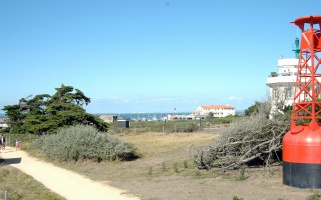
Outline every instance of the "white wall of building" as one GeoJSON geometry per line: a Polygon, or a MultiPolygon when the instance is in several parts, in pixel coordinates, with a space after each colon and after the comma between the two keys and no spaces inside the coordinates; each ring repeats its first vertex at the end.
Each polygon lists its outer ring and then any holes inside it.
{"type": "Polygon", "coordinates": [[[195,110],[201,115],[208,115],[209,113],[213,113],[213,117],[225,117],[229,115],[235,115],[235,108],[231,106],[225,105],[215,105],[211,106],[200,106],[195,110]]]}

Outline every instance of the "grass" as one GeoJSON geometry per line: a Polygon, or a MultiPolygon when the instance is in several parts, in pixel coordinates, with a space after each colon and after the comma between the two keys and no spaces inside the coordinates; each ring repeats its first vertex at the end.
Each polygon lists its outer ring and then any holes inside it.
{"type": "Polygon", "coordinates": [[[234,195],[233,198],[233,200],[243,200],[245,199],[236,195],[234,195]]]}
{"type": "MultiPolygon", "coordinates": [[[[194,177],[197,166],[193,162],[188,152],[191,146],[196,149],[206,145],[217,137],[217,134],[197,133],[172,133],[168,134],[160,133],[121,134],[112,135],[118,137],[134,145],[141,158],[128,162],[122,162],[118,161],[112,162],[106,162],[96,163],[87,161],[79,162],[75,165],[74,163],[53,163],[55,164],[87,176],[92,179],[97,180],[125,180],[129,178],[156,177],[175,175],[194,177]]],[[[44,158],[38,150],[30,150],[27,146],[26,149],[30,154],[39,158],[44,158]]],[[[205,171],[201,174],[205,176],[207,172],[205,171]]]]}
{"type": "Polygon", "coordinates": [[[207,145],[211,141],[215,139],[218,135],[209,134],[187,133],[173,133],[169,134],[159,133],[145,133],[141,134],[128,134],[115,136],[122,138],[130,143],[134,144],[138,152],[143,158],[147,158],[155,156],[155,155],[173,153],[182,150],[188,150],[191,146],[198,147],[207,145]]]}
{"type": "Polygon", "coordinates": [[[240,116],[228,116],[223,118],[214,118],[208,119],[208,118],[200,120],[171,120],[166,122],[164,121],[147,121],[139,122],[131,121],[129,128],[119,128],[117,122],[112,123],[108,133],[116,134],[118,133],[122,134],[135,133],[160,132],[164,133],[185,132],[193,132],[201,130],[205,128],[212,128],[217,127],[224,126],[232,122],[234,119],[240,116]]]}
{"type": "Polygon", "coordinates": [[[247,179],[247,177],[245,175],[245,167],[243,166],[240,170],[240,171],[239,175],[234,178],[238,181],[242,181],[247,179]]]}
{"type": "Polygon", "coordinates": [[[35,180],[30,176],[25,174],[18,170],[12,167],[8,166],[0,166],[0,199],[4,198],[5,192],[7,192],[7,199],[14,200],[21,200],[19,199],[28,200],[40,199],[45,200],[63,200],[64,198],[52,192],[46,188],[40,183],[35,180]]]}
{"type": "MultiPolygon", "coordinates": [[[[203,189],[210,184],[211,191],[215,186],[213,180],[239,185],[247,184],[249,182],[245,173],[245,169],[231,173],[224,173],[214,170],[198,170],[189,153],[190,147],[195,151],[202,147],[207,145],[217,138],[218,134],[213,133],[199,132],[189,133],[132,133],[114,134],[113,136],[120,138],[134,145],[140,157],[136,160],[125,162],[118,161],[110,162],[105,161],[100,163],[85,161],[74,163],[70,162],[60,163],[56,162],[54,164],[86,176],[94,180],[109,184],[115,187],[124,188],[130,188],[131,191],[147,200],[162,199],[160,194],[152,194],[148,191],[157,190],[169,193],[172,188],[179,188],[184,187],[184,182],[190,182],[197,183],[188,189],[194,190],[201,189],[200,196],[203,189]],[[167,190],[163,190],[164,183],[170,185],[167,190]],[[157,188],[145,187],[149,185],[157,185],[157,188]],[[238,180],[247,180],[240,183],[238,180]]],[[[26,143],[24,148],[36,157],[43,158],[42,154],[39,151],[31,150],[26,143]]],[[[229,196],[230,199],[243,199],[245,194],[236,192],[242,196],[229,196]]],[[[196,198],[186,196],[186,198],[176,198],[179,199],[194,199],[196,198]]],[[[232,192],[227,195],[233,195],[232,192]]],[[[176,199],[173,197],[167,199],[176,199]]]]}
{"type": "Polygon", "coordinates": [[[319,194],[314,194],[309,197],[308,196],[308,200],[321,200],[321,195],[319,194]]]}

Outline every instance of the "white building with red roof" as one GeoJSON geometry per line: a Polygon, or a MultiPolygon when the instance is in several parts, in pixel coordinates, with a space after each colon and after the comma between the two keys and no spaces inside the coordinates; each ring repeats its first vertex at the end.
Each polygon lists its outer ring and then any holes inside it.
{"type": "Polygon", "coordinates": [[[225,117],[229,115],[235,115],[235,107],[231,106],[230,107],[227,103],[226,105],[206,105],[200,106],[192,113],[195,115],[208,115],[209,113],[213,113],[213,117],[225,117]]]}

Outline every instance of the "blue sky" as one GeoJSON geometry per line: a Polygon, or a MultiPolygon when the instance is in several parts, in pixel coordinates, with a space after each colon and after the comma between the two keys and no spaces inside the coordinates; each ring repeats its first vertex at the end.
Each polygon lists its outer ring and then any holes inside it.
{"type": "Polygon", "coordinates": [[[218,1],[206,0],[0,0],[0,63],[2,87],[0,87],[0,107],[17,104],[20,98],[40,94],[54,94],[56,88],[64,84],[81,90],[87,97],[91,98],[91,103],[84,108],[90,113],[159,112],[169,112],[176,108],[177,112],[193,111],[200,105],[228,104],[236,107],[236,110],[244,110],[253,104],[255,100],[260,100],[267,94],[266,80],[271,71],[277,71],[277,60],[282,54],[286,59],[294,56],[292,49],[297,32],[297,27],[289,23],[299,17],[320,14],[320,0],[299,1],[299,0],[268,1],[246,0],[242,1],[234,0],[218,1]]]}

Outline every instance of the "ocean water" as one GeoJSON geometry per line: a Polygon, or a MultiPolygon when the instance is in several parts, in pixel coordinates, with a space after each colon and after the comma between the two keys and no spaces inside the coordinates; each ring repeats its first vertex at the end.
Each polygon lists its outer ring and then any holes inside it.
{"type": "MultiPolygon", "coordinates": [[[[156,112],[154,113],[95,113],[94,115],[98,116],[99,117],[101,115],[110,115],[117,116],[118,119],[129,119],[127,118],[134,119],[141,119],[145,118],[146,120],[156,118],[156,119],[160,119],[169,115],[188,115],[192,113],[193,112],[185,112],[173,113],[175,112],[169,113],[164,113],[156,112]]],[[[0,114],[0,118],[4,118],[6,117],[5,114],[0,114]]]]}
{"type": "Polygon", "coordinates": [[[159,112],[151,113],[143,113],[139,112],[141,113],[99,113],[95,114],[96,116],[105,115],[110,115],[117,116],[118,119],[138,119],[136,120],[143,119],[149,120],[154,119],[161,119],[168,116],[169,115],[189,115],[193,112],[180,112],[174,113],[176,112],[163,113],[159,112]]]}
{"type": "MultiPolygon", "coordinates": [[[[127,118],[134,119],[141,119],[145,118],[146,120],[155,118],[157,119],[161,119],[168,116],[169,115],[189,115],[193,112],[176,112],[178,113],[172,112],[164,113],[160,112],[148,113],[143,113],[139,112],[141,113],[95,113],[94,115],[98,116],[103,115],[110,115],[117,116],[118,119],[129,119],[127,118]]],[[[237,110],[235,113],[239,115],[244,115],[244,111],[242,110],[237,110]]],[[[4,118],[6,117],[4,113],[0,113],[0,118],[4,118]]]]}

